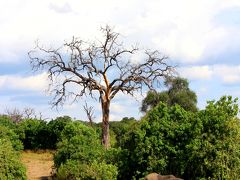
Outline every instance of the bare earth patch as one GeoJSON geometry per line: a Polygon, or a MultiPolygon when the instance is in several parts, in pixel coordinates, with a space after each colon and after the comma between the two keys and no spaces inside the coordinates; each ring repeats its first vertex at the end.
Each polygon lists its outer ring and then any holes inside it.
{"type": "Polygon", "coordinates": [[[53,165],[53,152],[51,151],[31,151],[27,150],[22,152],[21,157],[22,162],[24,163],[27,169],[27,176],[28,180],[33,180],[40,179],[44,180],[45,179],[51,179],[51,173],[53,165]]]}

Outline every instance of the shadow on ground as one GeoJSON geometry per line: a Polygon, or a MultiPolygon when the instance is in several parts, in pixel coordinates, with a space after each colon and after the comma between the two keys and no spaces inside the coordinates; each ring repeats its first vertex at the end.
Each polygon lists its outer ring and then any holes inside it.
{"type": "Polygon", "coordinates": [[[50,180],[54,179],[50,176],[43,176],[39,178],[41,179],[39,180],[50,180]]]}

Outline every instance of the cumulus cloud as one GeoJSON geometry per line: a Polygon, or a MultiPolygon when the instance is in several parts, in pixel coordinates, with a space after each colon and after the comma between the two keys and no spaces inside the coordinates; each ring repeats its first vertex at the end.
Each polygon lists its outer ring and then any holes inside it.
{"type": "Polygon", "coordinates": [[[237,66],[231,65],[221,64],[219,65],[212,65],[196,66],[184,67],[179,69],[179,73],[181,77],[182,76],[191,80],[209,80],[214,78],[219,79],[220,79],[221,82],[225,84],[239,84],[240,82],[240,65],[235,65],[237,66]]]}
{"type": "Polygon", "coordinates": [[[46,73],[42,73],[42,74],[30,76],[24,77],[25,76],[13,75],[6,75],[0,76],[0,89],[4,90],[5,89],[17,90],[36,91],[40,91],[40,92],[44,91],[47,87],[48,84],[47,79],[47,75],[46,73]]]}
{"type": "Polygon", "coordinates": [[[127,112],[128,111],[126,105],[116,104],[117,103],[112,103],[111,106],[111,111],[114,113],[122,113],[120,114],[127,112]]]}
{"type": "Polygon", "coordinates": [[[67,3],[65,1],[65,3],[61,5],[57,5],[52,3],[50,3],[49,8],[53,10],[58,13],[68,13],[72,12],[72,10],[71,6],[67,3]]]}
{"type": "MultiPolygon", "coordinates": [[[[240,83],[240,65],[234,66],[226,65],[223,59],[219,56],[230,51],[238,51],[240,46],[240,25],[226,23],[231,16],[237,19],[238,14],[231,15],[232,9],[236,8],[240,9],[240,0],[198,0],[194,1],[188,0],[171,0],[167,1],[163,0],[156,0],[146,1],[142,0],[120,1],[104,0],[100,1],[92,0],[85,1],[69,0],[49,0],[35,1],[27,0],[21,1],[13,0],[11,1],[0,1],[0,22],[1,26],[0,33],[0,64],[5,63],[21,63],[23,59],[26,59],[27,52],[34,47],[34,40],[39,39],[42,44],[57,47],[62,44],[64,40],[69,39],[73,36],[78,36],[87,40],[93,40],[100,35],[99,29],[106,24],[115,26],[115,30],[121,33],[126,40],[127,45],[134,43],[138,43],[142,46],[152,49],[158,49],[175,61],[179,62],[185,66],[179,69],[181,75],[190,79],[199,80],[212,80],[216,77],[216,81],[226,84],[236,84],[240,83]],[[213,65],[211,57],[215,57],[220,65],[213,65]],[[224,15],[225,21],[221,20],[224,15]]],[[[44,74],[31,76],[15,75],[2,75],[0,77],[0,89],[43,91],[47,85],[44,74]]],[[[120,119],[118,111],[127,116],[133,113],[137,116],[139,104],[134,99],[126,95],[120,95],[114,101],[112,108],[112,119],[120,119]],[[121,102],[130,106],[127,108],[121,102]]],[[[79,113],[78,108],[74,105],[65,107],[67,112],[79,113]]],[[[131,57],[133,61],[137,61],[143,57],[140,55],[131,57]]],[[[137,100],[143,97],[137,94],[137,100]]],[[[101,118],[98,110],[99,119],[101,118]]],[[[205,88],[201,91],[205,92],[205,88]]]]}
{"type": "Polygon", "coordinates": [[[204,65],[206,66],[197,66],[183,67],[179,69],[179,74],[183,77],[195,80],[198,79],[205,80],[203,79],[208,79],[212,78],[213,74],[213,70],[210,66],[204,65]]]}
{"type": "Polygon", "coordinates": [[[135,0],[129,1],[125,0],[117,2],[109,0],[97,1],[93,0],[83,1],[70,0],[70,1],[49,0],[35,1],[26,0],[20,3],[19,1],[0,2],[0,23],[1,23],[0,36],[1,40],[0,45],[0,62],[19,60],[18,58],[21,53],[26,53],[33,45],[34,40],[38,38],[50,43],[56,43],[74,35],[83,37],[87,39],[99,36],[99,26],[106,24],[115,25],[117,30],[129,38],[144,45],[159,49],[182,62],[189,62],[193,63],[203,60],[205,56],[225,50],[226,47],[239,45],[239,41],[232,45],[232,42],[227,40],[232,38],[234,33],[239,35],[239,27],[235,28],[230,28],[222,24],[215,25],[214,18],[227,8],[240,7],[239,1],[231,0],[208,0],[194,1],[186,0],[180,1],[176,0],[166,1],[162,0],[144,1],[139,1],[135,0]]]}
{"type": "Polygon", "coordinates": [[[215,72],[216,76],[219,76],[225,84],[239,84],[240,82],[240,65],[232,66],[234,65],[216,65],[212,66],[214,67],[214,74],[215,72]]]}

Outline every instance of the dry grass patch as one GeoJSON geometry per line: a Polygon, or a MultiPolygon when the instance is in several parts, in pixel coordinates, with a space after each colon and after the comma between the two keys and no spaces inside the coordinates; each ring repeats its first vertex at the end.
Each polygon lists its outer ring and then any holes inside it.
{"type": "Polygon", "coordinates": [[[27,168],[27,176],[29,180],[40,179],[51,179],[51,173],[53,165],[54,165],[53,160],[53,155],[54,151],[44,150],[42,150],[34,151],[27,150],[22,152],[21,157],[22,162],[24,163],[27,168]]]}

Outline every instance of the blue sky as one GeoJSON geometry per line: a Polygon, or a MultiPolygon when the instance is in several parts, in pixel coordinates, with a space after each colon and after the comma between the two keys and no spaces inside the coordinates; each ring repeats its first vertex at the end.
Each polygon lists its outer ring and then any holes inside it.
{"type": "MultiPolygon", "coordinates": [[[[240,97],[240,0],[151,0],[147,1],[139,0],[123,1],[111,0],[104,0],[100,1],[94,0],[83,1],[79,0],[44,0],[40,1],[30,0],[18,0],[6,1],[0,0],[0,109],[0,113],[4,113],[7,108],[15,108],[22,109],[26,107],[33,107],[36,111],[41,112],[45,118],[53,118],[57,116],[66,115],[80,119],[87,119],[82,107],[85,100],[89,102],[95,108],[95,121],[101,121],[101,109],[98,101],[84,98],[77,103],[67,103],[57,111],[49,105],[52,96],[46,91],[48,83],[44,72],[32,73],[27,52],[34,47],[34,41],[38,39],[42,44],[57,47],[65,41],[71,39],[72,35],[88,40],[93,40],[100,37],[99,27],[107,24],[114,26],[116,31],[121,33],[124,41],[128,44],[138,43],[142,48],[157,49],[169,56],[171,62],[178,65],[177,71],[180,75],[189,79],[191,88],[198,94],[198,108],[204,108],[207,100],[218,99],[223,95],[231,95],[235,97],[240,97]]],[[[111,103],[111,120],[119,120],[123,117],[128,116],[141,117],[142,115],[139,111],[140,104],[143,97],[138,94],[136,99],[121,94],[111,103]]]]}

